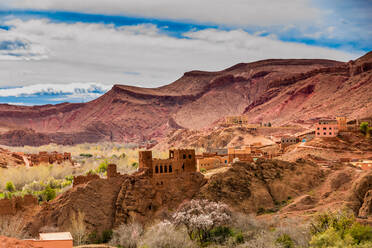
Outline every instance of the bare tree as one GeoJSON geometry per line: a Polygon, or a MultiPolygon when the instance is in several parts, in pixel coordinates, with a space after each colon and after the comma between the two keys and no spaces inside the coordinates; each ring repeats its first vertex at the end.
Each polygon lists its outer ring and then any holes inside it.
{"type": "Polygon", "coordinates": [[[4,236],[16,238],[20,239],[24,238],[28,237],[27,236],[24,231],[24,224],[19,216],[4,216],[0,217],[0,236],[4,236]]]}
{"type": "Polygon", "coordinates": [[[73,237],[74,241],[75,244],[78,245],[84,244],[84,243],[86,240],[87,235],[86,232],[86,226],[84,221],[85,215],[83,212],[79,211],[77,212],[79,213],[72,212],[71,218],[71,222],[70,231],[73,237]]]}

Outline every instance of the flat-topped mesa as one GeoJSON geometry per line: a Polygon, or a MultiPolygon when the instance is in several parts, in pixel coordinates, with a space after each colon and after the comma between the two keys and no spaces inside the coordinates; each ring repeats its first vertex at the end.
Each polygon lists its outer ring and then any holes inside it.
{"type": "Polygon", "coordinates": [[[152,151],[139,151],[139,170],[147,170],[151,178],[155,180],[153,181],[158,184],[163,185],[163,180],[169,179],[176,178],[180,175],[189,173],[193,173],[197,171],[195,153],[195,149],[176,149],[172,150],[169,150],[169,158],[165,159],[157,159],[152,157],[152,151]]]}

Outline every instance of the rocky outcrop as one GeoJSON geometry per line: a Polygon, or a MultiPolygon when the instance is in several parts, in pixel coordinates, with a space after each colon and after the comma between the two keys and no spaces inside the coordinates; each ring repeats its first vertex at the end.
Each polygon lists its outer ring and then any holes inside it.
{"type": "Polygon", "coordinates": [[[369,197],[365,197],[371,189],[372,191],[372,171],[370,171],[370,172],[361,177],[357,180],[354,182],[349,198],[349,202],[348,206],[353,210],[356,215],[358,215],[363,205],[362,215],[363,214],[365,214],[368,209],[368,205],[369,197]],[[368,200],[367,201],[366,205],[364,205],[365,200],[368,200]]]}
{"type": "Polygon", "coordinates": [[[260,211],[263,209],[277,209],[281,203],[298,196],[308,191],[320,182],[322,178],[322,174],[316,165],[308,162],[292,163],[281,161],[260,159],[255,163],[245,163],[239,162],[233,164],[231,169],[226,172],[212,176],[208,183],[203,187],[197,197],[224,202],[237,210],[249,213],[260,211]]]}
{"type": "MultiPolygon", "coordinates": [[[[205,181],[204,177],[199,173],[182,174],[175,178],[171,178],[165,181],[163,185],[156,185],[152,179],[144,170],[131,175],[121,175],[110,171],[107,179],[85,177],[82,179],[78,177],[74,178],[74,187],[51,201],[43,204],[40,209],[26,226],[26,230],[33,236],[37,234],[41,228],[45,226],[52,227],[57,227],[61,230],[69,230],[71,224],[73,213],[83,212],[88,234],[94,231],[99,234],[106,230],[110,230],[116,225],[132,221],[145,222],[161,216],[166,213],[171,209],[175,209],[185,200],[193,198],[205,181]]],[[[109,168],[114,169],[112,165],[109,168]]]]}
{"type": "Polygon", "coordinates": [[[359,209],[359,213],[358,216],[366,218],[367,217],[372,215],[372,189],[366,193],[364,198],[362,207],[359,209]]]}
{"type": "Polygon", "coordinates": [[[115,217],[115,203],[125,177],[118,177],[116,178],[94,180],[73,188],[62,194],[52,201],[44,203],[39,210],[26,226],[26,230],[33,236],[36,236],[41,228],[46,226],[51,227],[56,227],[60,230],[70,230],[73,213],[77,214],[80,210],[84,215],[84,219],[88,232],[97,231],[97,233],[101,233],[102,231],[112,229],[115,217]]]}
{"type": "Polygon", "coordinates": [[[10,166],[14,166],[25,165],[25,162],[21,153],[17,153],[1,148],[0,149],[0,168],[6,168],[10,166]]]}
{"type": "Polygon", "coordinates": [[[206,181],[200,173],[191,173],[187,174],[183,174],[176,178],[169,179],[164,185],[156,185],[150,178],[145,175],[129,177],[123,183],[116,202],[115,226],[116,225],[133,221],[141,222],[145,222],[151,219],[164,217],[170,210],[174,210],[185,200],[191,200],[206,181]]]}

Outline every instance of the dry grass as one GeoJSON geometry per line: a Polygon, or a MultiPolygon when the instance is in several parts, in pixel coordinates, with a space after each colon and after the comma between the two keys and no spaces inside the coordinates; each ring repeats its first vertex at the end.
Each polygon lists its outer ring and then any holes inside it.
{"type": "Polygon", "coordinates": [[[18,216],[1,216],[0,219],[0,236],[4,236],[21,239],[27,238],[27,236],[23,230],[24,229],[24,225],[21,218],[18,216]]]}

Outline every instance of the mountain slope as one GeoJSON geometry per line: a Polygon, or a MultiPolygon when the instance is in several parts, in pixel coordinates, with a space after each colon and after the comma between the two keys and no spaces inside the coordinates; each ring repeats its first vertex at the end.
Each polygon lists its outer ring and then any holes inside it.
{"type": "Polygon", "coordinates": [[[152,89],[120,85],[116,85],[104,95],[88,103],[74,104],[69,103],[29,107],[23,106],[0,105],[0,122],[7,125],[1,129],[7,131],[0,136],[0,143],[19,145],[25,144],[21,138],[14,139],[12,135],[18,129],[31,128],[40,136],[39,132],[49,137],[49,142],[68,144],[108,140],[120,142],[139,142],[162,137],[171,130],[183,128],[192,129],[200,129],[212,126],[225,116],[243,114],[248,115],[253,122],[268,121],[278,125],[296,122],[302,122],[322,117],[331,117],[337,115],[345,115],[349,117],[366,116],[371,114],[372,91],[366,90],[372,86],[372,53],[368,53],[360,59],[346,63],[329,60],[285,59],[266,60],[250,63],[241,63],[222,71],[214,72],[191,71],[186,73],[178,80],[168,85],[152,89]]]}

